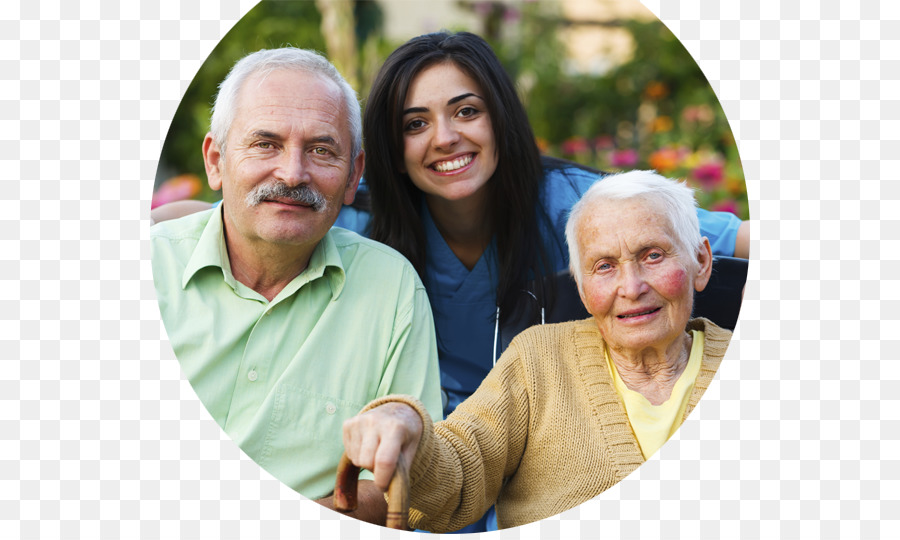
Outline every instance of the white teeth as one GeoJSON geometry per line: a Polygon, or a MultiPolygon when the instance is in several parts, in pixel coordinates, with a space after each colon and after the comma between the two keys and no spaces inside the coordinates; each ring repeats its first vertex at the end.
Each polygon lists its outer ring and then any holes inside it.
{"type": "Polygon", "coordinates": [[[469,164],[473,159],[472,153],[465,156],[449,161],[436,163],[434,167],[438,172],[449,172],[463,167],[469,164]]]}

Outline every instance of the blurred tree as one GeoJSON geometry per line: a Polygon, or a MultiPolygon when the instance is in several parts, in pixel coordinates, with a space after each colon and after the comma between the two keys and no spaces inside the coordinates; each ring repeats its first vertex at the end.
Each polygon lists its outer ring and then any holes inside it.
{"type": "Polygon", "coordinates": [[[353,88],[359,88],[358,71],[358,58],[356,42],[355,19],[352,0],[315,0],[315,4],[322,15],[321,32],[326,41],[329,60],[334,64],[353,88]]]}
{"type": "MultiPolygon", "coordinates": [[[[190,84],[174,116],[162,150],[156,181],[157,187],[168,178],[184,173],[193,173],[206,180],[201,151],[202,140],[208,130],[210,110],[218,85],[238,59],[255,50],[291,45],[325,51],[325,43],[320,31],[321,17],[313,2],[263,1],[249,11],[220,41],[203,64],[190,84]]],[[[205,181],[199,197],[209,199],[215,197],[205,181]]]]}
{"type": "MultiPolygon", "coordinates": [[[[477,32],[488,40],[517,86],[542,151],[607,170],[659,168],[661,172],[684,178],[699,188],[701,205],[731,210],[744,218],[748,217],[743,173],[737,149],[726,118],[708,81],[684,47],[660,21],[614,20],[575,21],[564,18],[557,1],[506,2],[499,0],[454,0],[456,6],[475,12],[480,22],[477,28],[447,27],[477,32]],[[635,46],[630,58],[604,73],[582,73],[570,68],[560,29],[576,25],[627,30],[635,46]]],[[[364,98],[376,73],[387,56],[400,44],[383,37],[383,13],[379,3],[368,0],[263,0],[243,17],[215,48],[188,87],[174,117],[163,150],[157,175],[157,189],[164,180],[187,174],[202,178],[203,191],[193,196],[214,201],[218,196],[207,187],[200,148],[208,127],[210,106],[218,85],[236,60],[254,50],[290,45],[324,51],[364,98]]],[[[184,176],[176,187],[166,191],[171,194],[186,193],[184,176]]]]}
{"type": "Polygon", "coordinates": [[[190,83],[174,116],[164,143],[156,177],[155,192],[166,180],[190,173],[202,179],[202,191],[192,196],[213,201],[219,197],[207,186],[201,151],[202,140],[208,130],[210,110],[218,85],[238,59],[253,51],[290,45],[324,52],[354,87],[367,89],[381,62],[393,48],[381,38],[382,12],[377,3],[371,1],[331,0],[306,1],[264,0],[251,9],[218,43],[190,83]],[[361,44],[362,52],[358,50],[357,43],[361,44]]]}
{"type": "Polygon", "coordinates": [[[491,35],[491,43],[505,67],[517,84],[539,144],[544,152],[606,170],[655,168],[666,174],[684,179],[699,189],[698,197],[702,205],[709,208],[717,206],[748,219],[743,173],[736,146],[725,115],[711,86],[699,67],[675,36],[658,20],[616,20],[574,21],[563,18],[558,4],[547,2],[506,3],[493,1],[472,4],[473,10],[485,16],[484,28],[506,28],[505,32],[491,35]],[[565,49],[559,38],[561,28],[574,25],[591,25],[601,31],[606,28],[624,29],[632,38],[634,49],[630,59],[601,74],[579,73],[568,68],[565,49]]]}

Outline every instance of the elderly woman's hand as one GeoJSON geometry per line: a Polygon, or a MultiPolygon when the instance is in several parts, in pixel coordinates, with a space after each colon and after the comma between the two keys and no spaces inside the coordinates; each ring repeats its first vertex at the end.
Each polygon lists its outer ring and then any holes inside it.
{"type": "Polygon", "coordinates": [[[423,429],[423,423],[418,413],[411,407],[403,403],[391,402],[372,409],[345,421],[343,425],[343,441],[347,456],[356,466],[373,471],[375,485],[383,491],[387,489],[401,454],[407,464],[411,466],[423,429]]]}

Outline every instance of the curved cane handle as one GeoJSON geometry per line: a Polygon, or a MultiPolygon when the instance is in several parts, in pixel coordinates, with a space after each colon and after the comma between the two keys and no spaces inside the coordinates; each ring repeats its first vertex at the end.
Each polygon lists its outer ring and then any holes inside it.
{"type": "MultiPolygon", "coordinates": [[[[393,529],[408,530],[409,498],[409,492],[408,467],[404,458],[400,456],[397,466],[388,488],[388,502],[387,517],[385,526],[393,529]]],[[[355,510],[358,505],[357,495],[358,479],[360,468],[352,464],[348,457],[343,452],[338,467],[333,501],[335,510],[346,513],[355,510]]]]}

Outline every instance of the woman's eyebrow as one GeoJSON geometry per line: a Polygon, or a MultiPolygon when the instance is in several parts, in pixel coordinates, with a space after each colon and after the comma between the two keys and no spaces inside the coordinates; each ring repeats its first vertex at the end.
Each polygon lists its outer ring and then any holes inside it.
{"type": "MultiPolygon", "coordinates": [[[[469,97],[475,97],[483,101],[485,100],[476,94],[472,93],[466,93],[452,98],[448,100],[447,105],[452,105],[469,97]]],[[[411,107],[404,110],[402,114],[404,116],[411,113],[424,113],[429,111],[426,107],[411,107]]]]}
{"type": "Polygon", "coordinates": [[[472,93],[466,93],[461,95],[460,95],[450,99],[447,103],[448,105],[452,105],[456,103],[469,97],[475,97],[484,101],[481,97],[476,94],[472,93]]]}
{"type": "Polygon", "coordinates": [[[406,115],[412,113],[424,113],[429,111],[426,107],[412,107],[403,111],[402,115],[406,115]]]}

